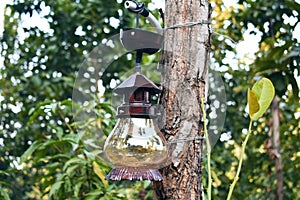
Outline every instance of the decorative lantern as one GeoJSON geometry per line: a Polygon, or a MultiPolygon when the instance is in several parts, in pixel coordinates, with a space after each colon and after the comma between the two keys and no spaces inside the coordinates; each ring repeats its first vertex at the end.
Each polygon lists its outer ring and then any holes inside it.
{"type": "Polygon", "coordinates": [[[145,17],[156,27],[158,34],[137,29],[128,29],[121,31],[121,41],[124,47],[128,50],[137,50],[136,61],[136,73],[119,85],[113,92],[123,96],[123,103],[117,108],[117,121],[116,125],[106,140],[104,147],[104,153],[106,158],[115,166],[107,176],[106,179],[111,180],[119,180],[123,179],[132,180],[145,180],[162,181],[163,178],[158,169],[166,164],[168,155],[167,143],[159,129],[155,120],[157,117],[157,108],[151,102],[152,96],[161,92],[159,88],[150,80],[141,74],[141,69],[140,65],[143,53],[152,54],[156,53],[161,47],[162,42],[161,27],[154,17],[145,7],[143,3],[140,4],[135,1],[125,1],[125,7],[131,12],[137,14],[137,28],[138,28],[139,13],[145,17]]]}
{"type": "Polygon", "coordinates": [[[162,176],[157,169],[158,169],[166,162],[168,153],[167,148],[167,143],[157,126],[155,119],[157,116],[156,112],[156,107],[151,104],[151,96],[160,92],[160,90],[154,83],[138,72],[131,76],[115,89],[115,92],[123,95],[123,104],[118,107],[117,123],[113,130],[107,139],[104,148],[104,152],[107,159],[116,167],[107,175],[106,179],[111,180],[119,180],[123,179],[134,180],[148,180],[161,181],[163,180],[162,176]]]}

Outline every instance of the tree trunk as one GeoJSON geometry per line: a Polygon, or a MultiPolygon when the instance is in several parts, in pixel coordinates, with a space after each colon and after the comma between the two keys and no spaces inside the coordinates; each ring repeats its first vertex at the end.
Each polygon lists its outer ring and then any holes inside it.
{"type": "MultiPolygon", "coordinates": [[[[201,97],[205,97],[206,83],[208,71],[208,67],[210,46],[210,39],[209,26],[205,24],[192,25],[194,26],[179,27],[165,30],[165,43],[162,72],[162,84],[164,88],[161,100],[165,110],[165,120],[164,133],[167,140],[172,144],[170,148],[171,150],[172,163],[162,170],[162,174],[165,180],[162,182],[157,182],[153,183],[154,195],[154,199],[168,200],[166,199],[179,200],[185,199],[194,200],[202,200],[202,145],[202,141],[198,137],[203,135],[203,131],[202,116],[200,106],[201,97]]],[[[166,0],[165,27],[191,22],[208,21],[210,18],[210,6],[207,0],[166,0]]]]}
{"type": "Polygon", "coordinates": [[[275,157],[276,177],[277,182],[276,195],[276,199],[279,200],[283,200],[283,171],[281,155],[280,148],[280,126],[279,107],[279,103],[278,98],[276,95],[272,103],[272,108],[273,128],[272,126],[273,132],[273,148],[275,157]]]}

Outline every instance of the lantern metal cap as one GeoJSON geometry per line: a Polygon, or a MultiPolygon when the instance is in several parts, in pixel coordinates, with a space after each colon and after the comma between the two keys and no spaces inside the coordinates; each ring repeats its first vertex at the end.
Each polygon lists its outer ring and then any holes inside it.
{"type": "Polygon", "coordinates": [[[132,75],[118,86],[118,87],[114,89],[114,92],[118,94],[125,94],[134,91],[139,88],[142,88],[148,91],[153,94],[157,94],[161,92],[161,91],[157,85],[150,80],[145,76],[138,72],[133,75],[132,75]]]}
{"type": "Polygon", "coordinates": [[[163,40],[163,36],[159,34],[139,29],[133,28],[123,28],[125,29],[121,29],[120,35],[120,39],[123,46],[129,51],[138,50],[144,53],[151,55],[157,52],[162,48],[163,40]]]}

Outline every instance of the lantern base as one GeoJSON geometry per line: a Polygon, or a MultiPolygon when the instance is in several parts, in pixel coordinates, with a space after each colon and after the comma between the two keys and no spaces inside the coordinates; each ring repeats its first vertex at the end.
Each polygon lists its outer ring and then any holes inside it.
{"type": "Polygon", "coordinates": [[[113,168],[110,172],[106,177],[106,180],[138,180],[143,181],[141,180],[159,181],[163,181],[163,178],[160,172],[156,169],[139,168],[131,167],[125,167],[123,168],[113,168]]]}

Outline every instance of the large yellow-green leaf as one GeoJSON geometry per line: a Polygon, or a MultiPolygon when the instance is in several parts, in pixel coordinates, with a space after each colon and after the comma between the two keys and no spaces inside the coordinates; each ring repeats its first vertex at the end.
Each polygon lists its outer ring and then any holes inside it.
{"type": "Polygon", "coordinates": [[[262,78],[262,79],[256,82],[253,87],[250,93],[251,97],[250,96],[250,100],[248,96],[249,112],[250,116],[252,120],[256,120],[260,118],[266,111],[270,105],[275,95],[275,91],[274,87],[272,83],[269,79],[265,78],[262,78]],[[260,109],[257,109],[257,102],[258,101],[259,106],[258,108],[260,109]],[[254,95],[256,96],[257,100],[256,102],[254,95]]]}
{"type": "Polygon", "coordinates": [[[258,112],[260,107],[257,96],[256,95],[251,89],[248,89],[248,97],[249,113],[251,118],[252,118],[254,114],[258,112]]]}

